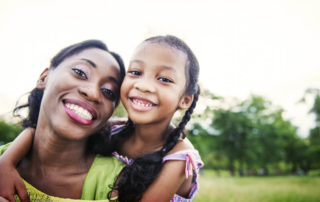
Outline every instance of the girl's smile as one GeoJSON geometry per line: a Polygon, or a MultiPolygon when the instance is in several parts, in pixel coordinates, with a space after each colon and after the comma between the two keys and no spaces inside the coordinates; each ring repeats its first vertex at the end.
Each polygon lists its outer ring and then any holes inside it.
{"type": "Polygon", "coordinates": [[[152,43],[145,42],[137,48],[129,65],[127,73],[121,87],[121,100],[126,109],[131,120],[137,123],[149,123],[161,121],[169,122],[174,113],[178,109],[184,93],[186,81],[185,75],[186,55],[181,51],[168,46],[164,44],[152,43]]]}
{"type": "Polygon", "coordinates": [[[149,100],[145,98],[141,97],[133,96],[131,96],[129,97],[130,103],[133,109],[139,111],[144,112],[152,110],[152,108],[157,106],[158,105],[149,100]]]}

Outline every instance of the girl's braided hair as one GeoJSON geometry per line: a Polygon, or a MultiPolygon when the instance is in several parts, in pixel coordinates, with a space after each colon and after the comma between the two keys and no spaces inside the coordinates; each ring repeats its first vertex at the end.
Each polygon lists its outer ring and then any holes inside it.
{"type": "MultiPolygon", "coordinates": [[[[176,144],[181,134],[183,139],[185,138],[184,129],[192,114],[198,100],[200,89],[198,85],[199,65],[195,56],[189,47],[180,39],[174,36],[168,35],[166,36],[158,36],[147,39],[143,42],[164,44],[169,46],[185,53],[187,57],[186,68],[186,81],[185,94],[193,95],[194,97],[192,104],[186,111],[180,123],[169,135],[161,150],[136,158],[132,164],[125,167],[122,171],[117,182],[113,187],[118,193],[118,199],[120,202],[125,201],[137,201],[141,200],[143,194],[152,183],[158,175],[162,167],[162,159],[176,144]]],[[[120,147],[126,138],[133,134],[134,128],[134,123],[129,119],[124,129],[118,134],[114,136],[113,145],[115,150],[120,147]]]]}

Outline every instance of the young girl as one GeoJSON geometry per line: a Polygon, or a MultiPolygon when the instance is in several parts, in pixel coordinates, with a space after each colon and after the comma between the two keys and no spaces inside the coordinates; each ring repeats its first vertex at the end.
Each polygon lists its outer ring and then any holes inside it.
{"type": "Polygon", "coordinates": [[[118,192],[120,201],[161,201],[192,199],[198,187],[197,176],[199,169],[203,164],[197,152],[186,138],[183,130],[189,120],[198,99],[200,91],[198,84],[199,65],[196,58],[188,46],[181,40],[172,36],[158,36],[146,40],[138,46],[130,62],[125,79],[121,87],[121,100],[128,113],[129,121],[118,134],[112,135],[116,152],[115,154],[128,165],[122,171],[114,188],[118,192]],[[175,112],[180,109],[187,111],[176,129],[169,124],[175,112]]]}
{"type": "Polygon", "coordinates": [[[127,165],[121,172],[114,186],[110,197],[118,196],[118,201],[191,201],[198,189],[197,177],[200,168],[203,164],[197,152],[189,141],[185,138],[184,129],[195,107],[200,91],[198,84],[199,65],[196,58],[188,46],[181,40],[172,36],[157,36],[146,40],[138,46],[132,58],[128,68],[127,74],[121,87],[121,100],[128,113],[129,119],[125,125],[113,126],[112,135],[112,144],[115,156],[127,165]],[[174,113],[179,109],[186,110],[184,117],[176,128],[170,125],[174,113]]]}

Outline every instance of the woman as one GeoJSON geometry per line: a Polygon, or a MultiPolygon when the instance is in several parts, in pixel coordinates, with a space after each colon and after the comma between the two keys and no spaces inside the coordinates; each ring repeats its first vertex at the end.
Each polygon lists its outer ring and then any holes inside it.
{"type": "Polygon", "coordinates": [[[104,129],[107,122],[119,101],[119,91],[125,72],[122,60],[117,54],[109,51],[103,42],[95,40],[88,40],[68,47],[60,51],[51,61],[50,67],[41,74],[36,87],[31,93],[27,105],[18,108],[29,107],[29,117],[23,121],[23,127],[35,127],[35,135],[31,151],[19,164],[17,168],[19,173],[25,181],[28,190],[34,193],[29,193],[29,197],[45,197],[37,200],[57,199],[48,195],[64,198],[93,200],[106,199],[110,190],[109,185],[113,184],[116,177],[124,166],[114,158],[97,155],[107,153],[107,148],[99,146],[109,140],[104,129]]]}

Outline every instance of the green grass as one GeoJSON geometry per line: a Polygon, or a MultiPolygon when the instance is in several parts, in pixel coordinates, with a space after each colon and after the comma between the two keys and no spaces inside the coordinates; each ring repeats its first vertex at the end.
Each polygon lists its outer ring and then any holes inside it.
{"type": "Polygon", "coordinates": [[[200,181],[200,190],[193,201],[198,202],[243,202],[241,201],[250,202],[320,202],[320,177],[292,176],[270,177],[228,177],[224,175],[221,177],[216,176],[214,172],[206,171],[200,175],[199,183],[200,181]]]}

